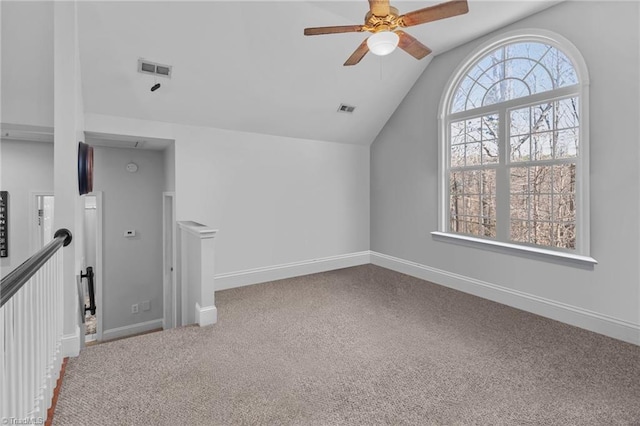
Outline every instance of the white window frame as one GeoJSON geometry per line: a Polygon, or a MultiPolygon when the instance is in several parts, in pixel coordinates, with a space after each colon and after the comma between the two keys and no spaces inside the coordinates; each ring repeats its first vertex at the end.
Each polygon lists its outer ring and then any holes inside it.
{"type": "MultiPolygon", "coordinates": [[[[569,40],[551,31],[536,29],[525,29],[504,33],[490,40],[477,48],[462,61],[450,78],[442,95],[439,107],[438,128],[439,161],[438,212],[438,230],[431,233],[435,240],[456,243],[505,253],[525,255],[527,257],[550,260],[559,260],[563,263],[582,265],[592,265],[598,262],[590,256],[589,174],[589,77],[585,61],[579,51],[569,40]],[[449,232],[449,189],[450,123],[471,113],[479,116],[483,114],[500,111],[504,119],[500,123],[500,135],[503,139],[506,134],[506,118],[509,110],[517,106],[544,102],[572,95],[579,98],[580,121],[579,134],[580,148],[576,163],[576,249],[571,251],[529,244],[510,242],[504,230],[504,217],[497,217],[498,223],[502,223],[503,231],[498,233],[496,240],[457,233],[449,232]],[[538,42],[553,46],[566,55],[573,63],[578,79],[578,84],[532,95],[496,104],[484,106],[462,112],[450,113],[456,89],[476,62],[497,48],[517,42],[538,42]]],[[[505,142],[501,142],[500,163],[498,167],[509,168],[504,150],[505,142]]]]}

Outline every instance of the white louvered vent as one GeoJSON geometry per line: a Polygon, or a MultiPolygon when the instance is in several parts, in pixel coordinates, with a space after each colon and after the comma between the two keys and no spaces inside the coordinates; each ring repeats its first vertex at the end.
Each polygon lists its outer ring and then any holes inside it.
{"type": "Polygon", "coordinates": [[[345,105],[347,104],[341,104],[338,109],[338,112],[351,113],[355,110],[355,106],[345,105]]]}
{"type": "Polygon", "coordinates": [[[171,78],[172,66],[168,65],[161,64],[153,62],[140,58],[138,61],[138,72],[171,78]]]}

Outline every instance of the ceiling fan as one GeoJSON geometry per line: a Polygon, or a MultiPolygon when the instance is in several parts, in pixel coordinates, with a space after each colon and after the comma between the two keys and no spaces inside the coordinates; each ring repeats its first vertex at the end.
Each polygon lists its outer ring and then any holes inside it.
{"type": "Polygon", "coordinates": [[[395,7],[390,6],[389,0],[369,0],[370,9],[365,16],[364,25],[354,25],[305,28],[304,34],[308,36],[315,35],[343,33],[368,31],[374,34],[365,39],[361,44],[347,60],[343,66],[356,65],[370,51],[375,54],[381,56],[391,53],[398,46],[417,59],[421,59],[432,52],[429,48],[410,35],[399,29],[460,15],[468,12],[467,0],[452,0],[432,6],[417,10],[401,15],[395,7]]]}

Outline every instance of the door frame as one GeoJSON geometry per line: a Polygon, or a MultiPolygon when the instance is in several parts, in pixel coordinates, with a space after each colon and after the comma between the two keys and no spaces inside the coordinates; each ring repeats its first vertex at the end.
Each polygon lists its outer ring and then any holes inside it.
{"type": "Polygon", "coordinates": [[[29,195],[29,201],[28,205],[29,211],[29,253],[33,254],[40,250],[38,232],[38,204],[37,199],[41,196],[54,196],[54,217],[55,215],[55,197],[53,191],[31,191],[29,195]]]}
{"type": "MultiPolygon", "coordinates": [[[[96,341],[102,341],[103,331],[103,280],[104,276],[103,245],[103,191],[94,191],[85,195],[90,196],[95,196],[96,198],[96,260],[96,265],[86,265],[86,259],[83,252],[83,259],[84,267],[91,266],[95,266],[94,273],[95,296],[96,310],[96,341]]],[[[86,335],[86,326],[82,337],[84,339],[86,335]]],[[[84,224],[84,215],[83,222],[84,224]]]]}
{"type": "Polygon", "coordinates": [[[163,329],[173,328],[177,326],[178,322],[177,317],[177,299],[176,294],[177,290],[176,251],[176,241],[175,198],[175,192],[163,192],[162,213],[162,237],[163,259],[163,268],[162,272],[163,280],[163,329]],[[171,246],[168,248],[168,236],[169,232],[171,236],[171,246]],[[170,267],[172,269],[169,274],[166,273],[170,267]],[[170,309],[166,309],[169,305],[170,309]]]}

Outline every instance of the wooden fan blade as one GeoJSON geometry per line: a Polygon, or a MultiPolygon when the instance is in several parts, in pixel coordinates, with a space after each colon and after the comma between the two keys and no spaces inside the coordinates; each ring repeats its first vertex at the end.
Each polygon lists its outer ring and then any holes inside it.
{"type": "Polygon", "coordinates": [[[367,39],[365,39],[357,49],[353,53],[347,60],[344,64],[344,66],[350,66],[355,65],[361,61],[361,60],[369,51],[367,43],[367,39]]]}
{"type": "Polygon", "coordinates": [[[399,47],[417,59],[421,59],[430,54],[433,51],[424,45],[412,36],[400,30],[394,32],[399,35],[399,40],[398,47],[399,47]]]}
{"type": "Polygon", "coordinates": [[[370,9],[372,14],[379,17],[383,17],[390,14],[390,6],[388,0],[369,0],[370,9]]]}
{"type": "Polygon", "coordinates": [[[313,35],[332,34],[339,33],[360,32],[364,31],[363,26],[361,25],[352,25],[348,26],[332,26],[326,27],[304,28],[304,35],[308,36],[313,35]]]}
{"type": "Polygon", "coordinates": [[[403,15],[398,19],[400,26],[407,27],[434,21],[468,13],[468,4],[466,0],[452,0],[450,1],[433,6],[417,10],[403,15]]]}

